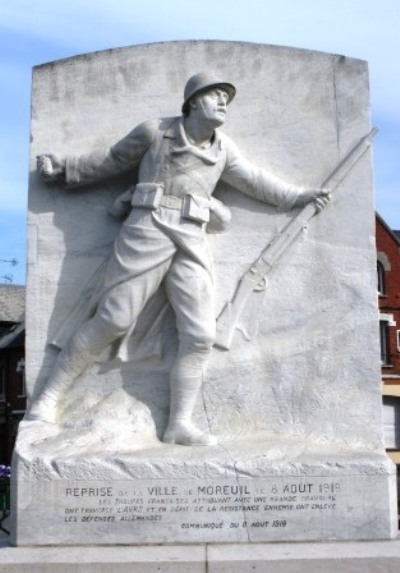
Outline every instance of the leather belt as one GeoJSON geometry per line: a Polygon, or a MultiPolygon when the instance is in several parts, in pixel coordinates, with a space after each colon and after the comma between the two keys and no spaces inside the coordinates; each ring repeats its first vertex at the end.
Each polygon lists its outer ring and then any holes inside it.
{"type": "Polygon", "coordinates": [[[171,195],[163,195],[160,200],[158,204],[159,206],[181,211],[184,199],[182,198],[171,195]]]}
{"type": "Polygon", "coordinates": [[[210,219],[210,199],[192,194],[186,194],[183,198],[172,195],[164,194],[164,187],[156,183],[138,183],[132,197],[131,203],[133,207],[154,210],[160,207],[164,207],[168,209],[179,211],[185,219],[199,223],[208,223],[210,219]]]}

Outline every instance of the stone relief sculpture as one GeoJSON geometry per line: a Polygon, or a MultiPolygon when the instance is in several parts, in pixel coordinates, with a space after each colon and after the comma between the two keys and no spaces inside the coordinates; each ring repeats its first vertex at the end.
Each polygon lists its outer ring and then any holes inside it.
{"type": "Polygon", "coordinates": [[[382,442],[381,397],[375,269],[372,140],[367,62],[335,54],[262,44],[194,40],[138,45],[92,53],[38,66],[33,69],[29,191],[26,386],[30,400],[27,418],[20,423],[13,457],[12,544],[23,546],[253,543],[383,539],[396,537],[395,468],[386,456],[382,442]],[[200,70],[217,70],[221,78],[197,74],[186,86],[183,115],[177,118],[186,79],[200,70]],[[318,214],[334,192],[333,202],[318,214]]]}
{"type": "Polygon", "coordinates": [[[196,428],[192,422],[192,413],[202,385],[204,373],[216,333],[212,265],[207,238],[208,233],[223,232],[230,224],[230,211],[212,194],[219,180],[224,181],[250,197],[286,210],[312,203],[318,212],[329,200],[328,190],[302,188],[279,179],[248,161],[239,151],[232,140],[217,129],[225,123],[227,107],[235,97],[236,89],[230,82],[221,80],[208,73],[198,73],[186,82],[181,116],[148,121],[139,125],[107,151],[63,158],[51,154],[38,156],[38,170],[46,183],[63,182],[70,188],[83,186],[139,167],[138,183],[118,198],[112,208],[113,214],[124,221],[105,270],[92,314],[71,336],[59,355],[45,388],[29,409],[26,419],[58,424],[58,402],[77,377],[96,360],[106,346],[116,341],[123,342],[133,331],[138,318],[146,304],[163,282],[170,303],[175,313],[179,344],[176,358],[170,372],[170,407],[169,422],[162,438],[164,442],[190,446],[210,445],[217,442],[214,437],[196,428]]]}

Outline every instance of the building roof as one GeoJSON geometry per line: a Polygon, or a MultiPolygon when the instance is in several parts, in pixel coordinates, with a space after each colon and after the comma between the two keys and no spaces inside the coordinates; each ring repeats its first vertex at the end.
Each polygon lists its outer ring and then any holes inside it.
{"type": "Polygon", "coordinates": [[[392,230],[380,215],[376,211],[375,216],[376,214],[376,219],[384,228],[387,232],[394,240],[399,246],[400,244],[400,231],[396,231],[392,230]]]}
{"type": "Polygon", "coordinates": [[[17,323],[23,321],[25,310],[25,286],[21,285],[11,285],[5,284],[0,286],[0,322],[12,322],[17,323]]]}

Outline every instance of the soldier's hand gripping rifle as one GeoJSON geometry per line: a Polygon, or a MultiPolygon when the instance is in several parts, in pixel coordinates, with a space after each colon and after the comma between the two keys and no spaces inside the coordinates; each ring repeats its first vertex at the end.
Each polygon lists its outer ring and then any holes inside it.
{"type": "MultiPolygon", "coordinates": [[[[315,201],[306,205],[267,246],[255,262],[241,277],[232,300],[226,304],[217,320],[217,332],[215,345],[222,349],[226,350],[230,348],[237,325],[247,301],[254,291],[264,290],[267,276],[282,255],[295,240],[311,219],[320,209],[315,201]]],[[[327,188],[331,191],[334,191],[364,154],[370,146],[377,129],[373,128],[368,134],[361,139],[339,163],[321,185],[321,188],[327,188]]]]}

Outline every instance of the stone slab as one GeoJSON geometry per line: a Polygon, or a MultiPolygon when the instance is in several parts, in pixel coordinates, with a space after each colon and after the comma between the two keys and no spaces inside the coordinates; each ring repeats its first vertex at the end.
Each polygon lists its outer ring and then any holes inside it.
{"type": "Polygon", "coordinates": [[[174,546],[166,547],[158,546],[136,547],[114,547],[110,548],[102,547],[36,548],[12,548],[3,539],[0,543],[0,573],[111,573],[128,573],[137,572],[150,573],[155,572],[176,573],[204,573],[206,561],[206,546],[174,546]]]}
{"type": "Polygon", "coordinates": [[[270,456],[275,445],[265,442],[254,444],[223,444],[194,452],[191,448],[164,447],[160,452],[145,450],[140,456],[118,455],[104,456],[102,460],[88,458],[80,463],[76,458],[50,461],[35,459],[36,478],[24,476],[24,468],[18,467],[19,481],[16,499],[21,511],[13,515],[13,543],[17,545],[141,544],[148,543],[215,543],[335,540],[359,540],[392,538],[397,535],[396,501],[394,495],[396,476],[394,466],[385,455],[335,451],[330,453],[314,450],[299,440],[292,443],[291,461],[270,456]]]}
{"type": "Polygon", "coordinates": [[[350,543],[289,544],[208,546],[208,573],[255,573],[318,573],[322,572],[328,573],[398,573],[400,565],[400,540],[384,542],[350,543]]]}
{"type": "Polygon", "coordinates": [[[255,573],[339,573],[398,573],[400,566],[400,539],[390,541],[331,543],[302,543],[202,545],[178,546],[115,547],[23,548],[10,547],[5,539],[0,541],[0,573],[73,573],[130,573],[134,571],[138,573],[164,572],[169,573],[255,573]]]}

